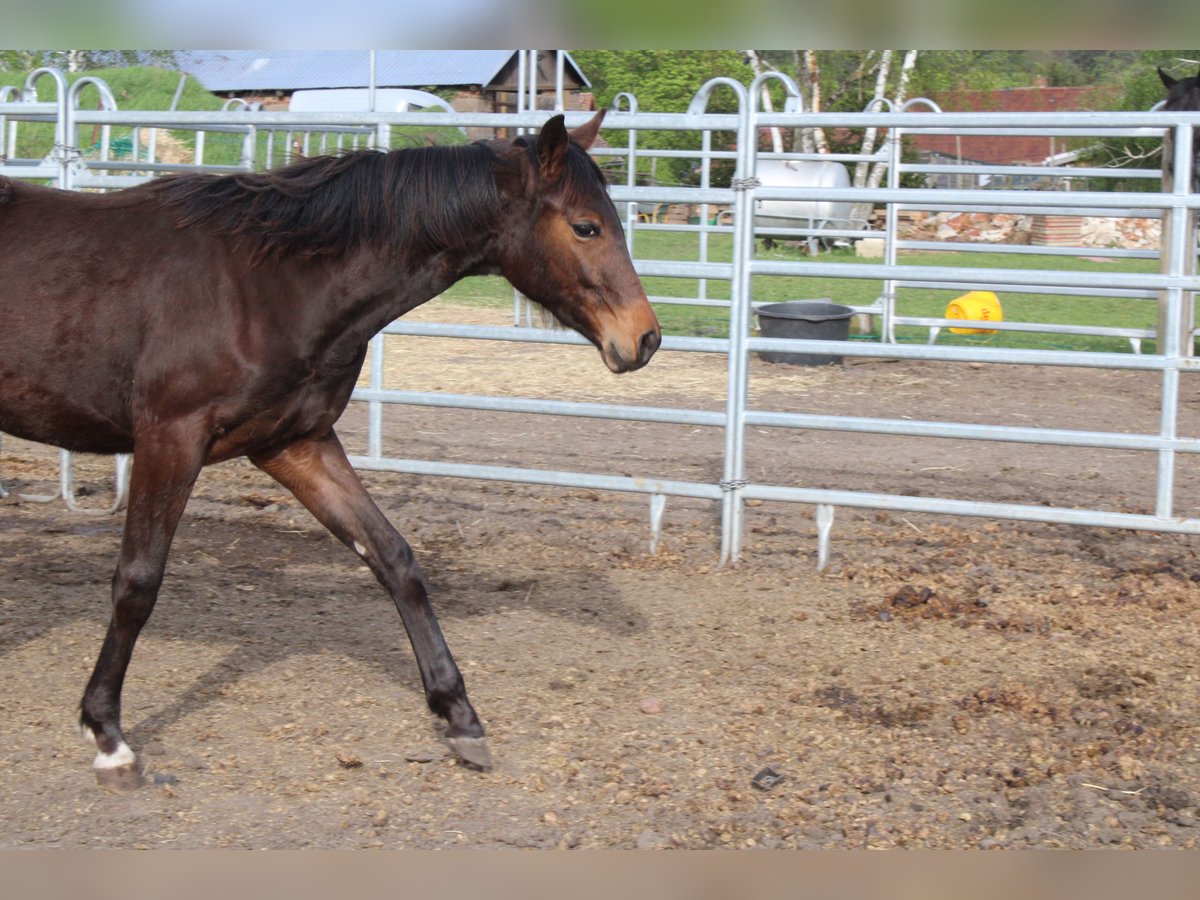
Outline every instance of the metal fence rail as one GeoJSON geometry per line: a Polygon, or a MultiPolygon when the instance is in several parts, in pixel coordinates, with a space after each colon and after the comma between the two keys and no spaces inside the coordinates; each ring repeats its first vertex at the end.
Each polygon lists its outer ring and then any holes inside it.
{"type": "MultiPolygon", "coordinates": [[[[651,297],[656,302],[726,308],[729,315],[729,338],[665,337],[662,352],[717,353],[727,358],[724,409],[710,410],[571,402],[386,389],[383,377],[387,334],[583,345],[579,335],[528,327],[493,327],[396,321],[372,340],[368,383],[351,397],[367,407],[367,452],[351,460],[364,469],[649,494],[652,546],[657,542],[668,495],[721,502],[721,562],[740,557],[746,499],[791,501],[816,507],[820,564],[826,560],[834,507],[847,506],[1200,534],[1200,518],[1178,514],[1175,481],[1177,455],[1200,453],[1200,438],[1178,434],[1181,375],[1195,372],[1193,295],[1200,283],[1185,262],[1196,250],[1183,224],[1200,199],[1179,189],[1165,193],[901,188],[900,174],[1013,174],[1014,167],[919,165],[901,161],[901,138],[916,133],[1155,137],[1174,129],[1177,185],[1188,185],[1197,113],[965,113],[872,111],[856,114],[804,113],[794,83],[772,72],[749,87],[720,78],[701,87],[686,114],[642,113],[628,94],[604,124],[628,139],[596,154],[625,167],[625,182],[611,187],[613,199],[624,212],[631,248],[638,234],[668,230],[697,235],[699,260],[681,261],[634,258],[641,276],[696,280],[695,296],[651,297]],[[894,359],[1138,370],[1159,373],[1159,428],[1144,434],[790,413],[749,408],[750,355],[764,350],[894,359]],[[747,427],[972,440],[1149,452],[1157,455],[1154,514],[1064,508],[754,483],[747,478],[747,427]],[[397,458],[385,453],[383,410],[387,404],[693,425],[723,430],[722,475],[717,483],[397,458]],[[1150,274],[900,265],[900,251],[934,249],[997,249],[978,244],[905,241],[898,238],[898,213],[903,210],[1015,211],[1043,215],[1140,215],[1164,217],[1174,224],[1162,272],[1150,274]],[[1155,354],[1006,349],[895,343],[897,324],[936,329],[963,321],[901,314],[898,291],[906,287],[967,288],[984,285],[1036,292],[1156,300],[1164,312],[1159,329],[1125,329],[1029,322],[1003,323],[1007,329],[1118,336],[1134,342],[1157,337],[1155,354]],[[880,317],[882,340],[874,343],[767,339],[752,334],[755,279],[811,277],[868,280],[881,285],[877,301],[855,309],[880,317]],[[755,255],[754,203],[762,199],[867,202],[884,207],[884,228],[832,228],[824,234],[845,239],[882,238],[885,252],[881,263],[767,260],[755,255]],[[756,172],[760,159],[824,157],[758,152],[763,128],[887,128],[888,140],[869,154],[839,154],[839,160],[889,164],[887,184],[875,189],[783,188],[762,183],[756,172]],[[699,185],[643,186],[637,183],[638,162],[653,158],[695,160],[699,185]],[[701,211],[698,224],[641,223],[638,208],[680,203],[701,211]],[[779,82],[790,97],[787,113],[767,113],[756,108],[761,86],[779,82]],[[694,132],[694,150],[663,149],[644,142],[647,131],[694,132]],[[734,97],[737,113],[705,112],[716,92],[734,97]],[[733,242],[730,261],[712,260],[709,240],[719,237],[733,242]],[[713,163],[735,165],[729,187],[713,186],[713,163]],[[710,297],[710,284],[721,284],[729,299],[710,297]]],[[[108,189],[137,183],[162,171],[183,169],[238,170],[284,159],[298,136],[326,149],[347,140],[389,148],[394,127],[411,125],[535,129],[546,113],[276,113],[242,109],[209,113],[121,111],[107,97],[99,110],[78,109],[78,91],[51,69],[32,72],[25,91],[0,93],[0,136],[7,151],[0,174],[45,180],[72,189],[108,189]],[[111,159],[109,128],[189,130],[202,150],[206,133],[221,133],[243,142],[237,165],[159,163],[152,156],[111,159]],[[40,159],[19,159],[15,153],[18,126],[52,123],[55,146],[40,159]],[[104,129],[96,158],[88,158],[77,145],[82,129],[104,129]],[[39,101],[35,85],[50,82],[58,88],[55,102],[39,101]]],[[[1152,251],[1037,248],[1047,256],[1155,257],[1152,251]]],[[[74,508],[70,455],[63,454],[59,493],[74,508]]],[[[117,507],[125,487],[125,460],[118,460],[117,507]]],[[[1064,174],[1048,166],[1019,174],[1064,174]]],[[[568,113],[568,125],[580,124],[588,114],[568,113]]],[[[1103,178],[1110,170],[1087,169],[1088,178],[1103,178]]],[[[1034,249],[1009,247],[1002,252],[1027,255],[1034,249]]],[[[799,227],[793,236],[804,238],[817,230],[799,227]]],[[[1142,170],[1133,177],[1157,178],[1157,171],[1142,170]]]]}

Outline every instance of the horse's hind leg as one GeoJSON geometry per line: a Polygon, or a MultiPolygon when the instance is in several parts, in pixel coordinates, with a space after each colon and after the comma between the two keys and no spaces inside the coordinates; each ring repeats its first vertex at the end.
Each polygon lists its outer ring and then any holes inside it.
{"type": "Polygon", "coordinates": [[[425,583],[408,545],[374,503],[349,462],[337,436],[331,432],[321,437],[299,441],[272,455],[252,456],[252,461],[286,487],[341,541],[354,550],[366,563],[393,598],[408,633],[422,677],[429,708],[448,722],[446,734],[449,745],[462,760],[484,769],[492,766],[481,724],[467,697],[464,682],[443,636],[428,599],[425,583]]]}
{"type": "Polygon", "coordinates": [[[141,772],[134,754],[125,741],[120,728],[121,690],[137,637],[151,614],[163,576],[170,544],[202,462],[198,440],[183,428],[161,428],[152,433],[139,434],[134,456],[129,499],[119,561],[112,583],[113,611],[105,640],[81,703],[81,730],[95,742],[98,751],[93,765],[100,784],[115,789],[129,789],[141,785],[141,772]]]}

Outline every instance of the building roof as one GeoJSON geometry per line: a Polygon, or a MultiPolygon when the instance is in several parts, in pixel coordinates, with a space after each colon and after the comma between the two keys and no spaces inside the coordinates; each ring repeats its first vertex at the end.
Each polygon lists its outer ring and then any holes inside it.
{"type": "MultiPolygon", "coordinates": [[[[224,51],[189,51],[179,54],[180,67],[211,92],[290,91],[304,89],[368,87],[369,81],[369,53],[361,50],[228,50],[224,51]]],[[[376,83],[378,87],[403,87],[487,85],[493,82],[515,57],[516,50],[382,50],[376,52],[376,83]]],[[[567,73],[585,87],[591,86],[570,56],[566,53],[567,73]]]]}
{"type": "MultiPolygon", "coordinates": [[[[949,91],[932,97],[943,111],[1010,112],[1033,112],[1078,111],[1112,109],[1119,100],[1119,88],[1105,87],[1053,87],[1035,86],[997,90],[967,90],[949,91]]],[[[915,132],[911,135],[912,144],[920,151],[977,162],[997,164],[1031,163],[1036,164],[1064,150],[1068,139],[1047,137],[990,135],[985,133],[973,135],[932,135],[915,132]]]]}

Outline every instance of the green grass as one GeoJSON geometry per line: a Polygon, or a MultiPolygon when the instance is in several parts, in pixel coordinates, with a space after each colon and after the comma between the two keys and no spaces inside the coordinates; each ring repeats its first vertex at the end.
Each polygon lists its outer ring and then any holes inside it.
{"type": "MultiPolygon", "coordinates": [[[[181,73],[157,67],[126,67],[65,74],[69,83],[86,76],[98,78],[108,83],[120,109],[168,110],[178,84],[181,73]]],[[[219,109],[224,101],[207,91],[193,78],[185,83],[185,89],[178,108],[185,110],[202,110],[219,109]]],[[[0,71],[0,85],[23,87],[28,73],[22,72],[0,71]]],[[[36,84],[41,102],[53,102],[54,81],[44,76],[36,84]]],[[[82,95],[81,104],[82,108],[95,109],[99,98],[94,88],[88,88],[82,95]]]]}
{"type": "MultiPolygon", "coordinates": [[[[1105,327],[1154,328],[1158,312],[1155,301],[1087,296],[1040,295],[999,288],[998,294],[1006,321],[1105,327]]],[[[900,265],[1122,273],[1157,273],[1158,261],[1122,259],[1102,262],[1074,257],[924,251],[902,255],[900,265]]],[[[758,276],[751,283],[754,303],[820,298],[850,306],[872,305],[882,289],[881,281],[809,276],[790,277],[758,276]]],[[[1129,341],[1123,338],[1002,331],[991,335],[955,335],[943,328],[938,344],[994,347],[1132,352],[1129,341]]],[[[727,336],[729,315],[726,308],[656,303],[656,310],[666,333],[676,335],[727,336]]],[[[671,232],[640,232],[635,239],[635,254],[642,259],[683,260],[698,259],[698,236],[671,232]]],[[[445,295],[449,301],[462,304],[511,306],[511,289],[502,278],[472,278],[458,284],[445,295]]],[[[897,294],[898,312],[904,316],[944,317],[947,306],[960,291],[901,287],[897,294]]],[[[852,250],[837,250],[811,258],[792,248],[779,246],[767,251],[759,248],[756,259],[842,263],[879,262],[856,257],[852,250]]],[[[648,277],[642,280],[651,297],[697,298],[700,283],[695,279],[648,277]]],[[[729,236],[710,236],[709,260],[728,263],[732,255],[729,236]]],[[[896,335],[901,342],[925,342],[929,336],[926,328],[904,327],[896,335]]],[[[709,299],[729,299],[729,282],[709,281],[706,292],[709,299]]],[[[1143,351],[1152,352],[1154,341],[1143,341],[1143,351]]]]}
{"type": "MultiPolygon", "coordinates": [[[[67,74],[69,84],[86,75],[100,79],[108,84],[120,110],[167,111],[170,107],[181,76],[179,72],[153,67],[128,67],[67,74]]],[[[422,146],[431,139],[438,144],[465,143],[466,137],[455,127],[413,127],[392,128],[392,147],[422,146]]],[[[18,125],[17,157],[40,159],[53,148],[53,125],[23,122],[18,125]]],[[[206,135],[204,161],[209,164],[232,165],[239,163],[242,149],[241,135],[214,133],[206,135]]],[[[203,88],[195,79],[188,78],[176,109],[183,111],[219,111],[226,101],[203,88]]],[[[100,139],[99,126],[80,127],[77,143],[87,156],[99,156],[95,149],[100,139]]],[[[82,92],[80,108],[99,109],[100,97],[96,87],[88,87],[82,92]]],[[[54,102],[54,82],[44,76],[37,83],[40,101],[54,102]]],[[[27,73],[0,72],[0,85],[23,87],[27,73]]],[[[195,145],[195,131],[173,129],[171,134],[193,150],[195,145]]],[[[132,129],[113,126],[111,140],[128,145],[132,129]]],[[[258,158],[261,165],[266,163],[267,137],[262,133],[258,139],[258,158]]],[[[275,162],[280,161],[282,135],[276,138],[275,162]]],[[[318,152],[314,142],[312,152],[318,152]]],[[[348,138],[344,146],[351,146],[348,138]]]]}
{"type": "MultiPolygon", "coordinates": [[[[164,111],[169,108],[179,83],[180,73],[152,67],[129,67],[67,74],[67,81],[72,84],[80,77],[89,76],[99,78],[108,84],[120,109],[164,111]]],[[[40,158],[49,153],[53,145],[53,125],[23,122],[18,125],[17,155],[26,158],[40,158]]],[[[224,101],[209,92],[193,79],[188,79],[178,107],[182,110],[219,110],[224,101]]],[[[41,102],[55,102],[55,84],[49,77],[41,77],[36,84],[41,102]]],[[[99,140],[99,129],[88,126],[80,129],[78,145],[86,151],[99,140]]],[[[81,109],[99,109],[100,99],[96,87],[88,87],[81,93],[80,104],[81,109]]],[[[27,73],[0,71],[0,85],[24,86],[27,73]]],[[[128,139],[132,129],[113,126],[112,139],[128,139]]],[[[181,138],[190,139],[190,132],[179,132],[181,138]]]]}

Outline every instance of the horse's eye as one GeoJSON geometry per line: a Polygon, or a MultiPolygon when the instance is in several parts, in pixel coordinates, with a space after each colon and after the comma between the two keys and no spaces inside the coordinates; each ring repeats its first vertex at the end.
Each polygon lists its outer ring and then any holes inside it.
{"type": "Polygon", "coordinates": [[[601,234],[599,226],[593,223],[585,223],[573,223],[572,227],[576,235],[582,238],[590,238],[597,237],[601,234]]]}

